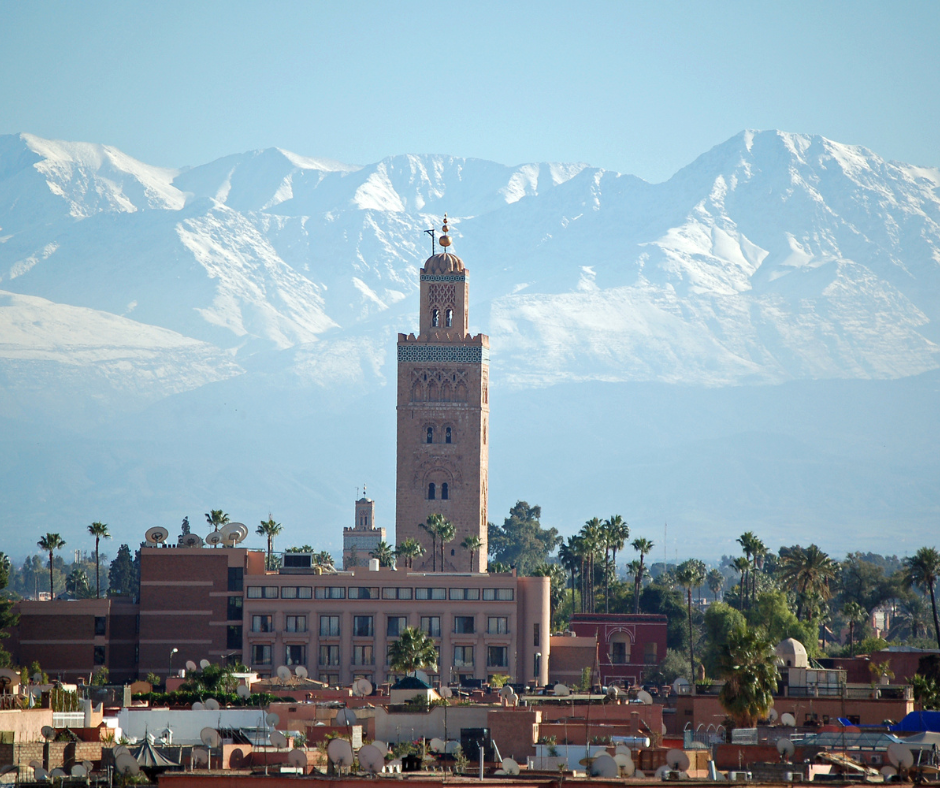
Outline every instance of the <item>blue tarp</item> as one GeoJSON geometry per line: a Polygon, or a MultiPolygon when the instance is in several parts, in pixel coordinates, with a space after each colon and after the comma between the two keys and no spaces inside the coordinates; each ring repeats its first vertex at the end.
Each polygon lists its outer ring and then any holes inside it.
{"type": "Polygon", "coordinates": [[[928,731],[931,732],[940,732],[940,711],[916,711],[908,714],[897,724],[889,727],[889,730],[896,732],[908,732],[915,733],[928,731]]]}

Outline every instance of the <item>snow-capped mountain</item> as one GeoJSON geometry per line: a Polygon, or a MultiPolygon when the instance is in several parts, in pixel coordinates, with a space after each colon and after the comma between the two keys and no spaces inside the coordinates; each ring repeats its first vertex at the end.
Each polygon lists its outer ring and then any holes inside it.
{"type": "Polygon", "coordinates": [[[417,329],[417,270],[431,251],[426,229],[439,226],[447,210],[461,256],[471,272],[471,331],[491,334],[494,389],[523,392],[563,383],[678,384],[708,388],[832,380],[898,380],[940,368],[940,170],[885,161],[869,150],[807,135],[746,131],[715,147],[661,185],[580,164],[504,164],[438,155],[395,156],[370,165],[349,165],[274,149],[238,154],[180,172],[149,166],[107,146],[45,140],[28,134],[0,137],[0,412],[13,433],[40,424],[79,433],[156,406],[171,420],[181,417],[177,403],[207,402],[219,391],[262,408],[273,387],[295,407],[312,390],[337,399],[382,395],[393,375],[395,333],[417,329]]]}

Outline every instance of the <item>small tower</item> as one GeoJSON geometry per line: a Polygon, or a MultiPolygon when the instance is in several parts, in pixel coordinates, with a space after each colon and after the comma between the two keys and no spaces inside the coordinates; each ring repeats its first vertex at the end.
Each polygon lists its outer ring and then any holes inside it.
{"type": "Polygon", "coordinates": [[[386,539],[386,529],[375,527],[375,502],[366,496],[366,490],[363,486],[363,495],[355,503],[355,523],[353,528],[343,528],[343,569],[349,569],[355,566],[363,566],[367,565],[370,554],[378,544],[386,539]]]}

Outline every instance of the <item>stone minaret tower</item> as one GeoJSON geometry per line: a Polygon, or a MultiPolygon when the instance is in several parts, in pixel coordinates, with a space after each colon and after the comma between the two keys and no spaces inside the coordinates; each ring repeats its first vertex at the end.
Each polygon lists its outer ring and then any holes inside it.
{"type": "MultiPolygon", "coordinates": [[[[444,251],[429,258],[420,272],[420,336],[399,334],[398,349],[396,544],[412,537],[425,546],[425,555],[414,560],[414,569],[430,570],[434,564],[431,536],[419,526],[433,514],[441,514],[455,526],[456,537],[444,546],[444,571],[469,571],[470,555],[460,544],[468,536],[477,536],[483,544],[473,558],[473,572],[486,571],[488,456],[488,379],[489,343],[487,335],[468,335],[468,272],[461,259],[449,251],[450,243],[446,214],[439,242],[444,251]]],[[[439,543],[436,569],[442,570],[439,543]]]]}

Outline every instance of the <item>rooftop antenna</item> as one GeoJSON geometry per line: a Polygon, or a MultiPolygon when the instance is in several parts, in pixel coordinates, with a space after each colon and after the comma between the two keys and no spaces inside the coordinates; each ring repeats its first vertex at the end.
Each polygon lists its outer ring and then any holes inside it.
{"type": "Polygon", "coordinates": [[[425,233],[430,235],[432,239],[432,256],[436,255],[436,248],[435,244],[436,234],[436,229],[432,228],[424,231],[425,233]]]}

